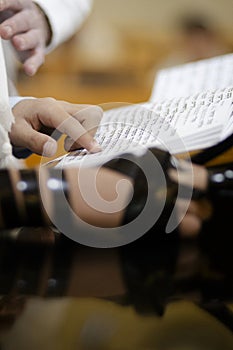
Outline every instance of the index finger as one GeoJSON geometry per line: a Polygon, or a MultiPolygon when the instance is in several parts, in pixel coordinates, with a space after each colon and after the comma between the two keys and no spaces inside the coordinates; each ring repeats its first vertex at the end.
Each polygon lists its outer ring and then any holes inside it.
{"type": "Polygon", "coordinates": [[[81,123],[81,124],[90,134],[94,136],[100,124],[100,122],[103,116],[103,110],[99,106],[93,105],[71,105],[69,109],[67,110],[69,114],[70,114],[81,123]]]}
{"type": "Polygon", "coordinates": [[[28,6],[30,2],[29,0],[1,0],[0,3],[0,11],[3,11],[8,9],[12,10],[17,11],[21,10],[28,6]]]}
{"type": "MultiPolygon", "coordinates": [[[[78,139],[78,143],[92,153],[99,152],[101,148],[93,137],[81,124],[81,123],[62,108],[56,101],[51,99],[47,99],[50,103],[42,103],[42,108],[40,109],[39,118],[42,124],[46,126],[52,127],[67,135],[76,142],[78,139]]],[[[43,101],[44,99],[39,100],[43,101]]]]}

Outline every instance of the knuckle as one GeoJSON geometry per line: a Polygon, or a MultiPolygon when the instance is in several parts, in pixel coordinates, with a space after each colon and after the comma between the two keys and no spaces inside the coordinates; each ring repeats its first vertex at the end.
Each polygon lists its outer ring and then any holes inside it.
{"type": "Polygon", "coordinates": [[[29,135],[28,141],[30,146],[30,147],[34,149],[38,143],[38,141],[35,135],[36,134],[33,134],[29,135]]]}
{"type": "Polygon", "coordinates": [[[48,121],[49,117],[51,120],[51,115],[52,115],[54,111],[54,107],[56,103],[56,100],[54,98],[50,97],[45,97],[37,99],[37,102],[39,110],[46,114],[46,118],[48,121]]]}
{"type": "Polygon", "coordinates": [[[88,109],[92,114],[94,116],[98,118],[101,118],[103,114],[103,111],[101,107],[97,106],[90,106],[90,109],[88,109]]]}
{"type": "Polygon", "coordinates": [[[55,102],[56,104],[56,99],[52,97],[44,97],[40,99],[41,103],[43,103],[44,105],[44,103],[54,106],[55,102]]]}
{"type": "Polygon", "coordinates": [[[18,7],[23,8],[30,7],[31,3],[31,1],[29,0],[18,0],[18,7]]]}
{"type": "Polygon", "coordinates": [[[0,11],[3,11],[5,9],[6,3],[5,5],[5,0],[1,0],[3,1],[0,1],[0,11]]]}

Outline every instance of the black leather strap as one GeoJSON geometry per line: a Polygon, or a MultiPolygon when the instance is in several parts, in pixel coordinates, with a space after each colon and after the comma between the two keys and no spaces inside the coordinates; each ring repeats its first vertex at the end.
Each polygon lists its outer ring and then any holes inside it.
{"type": "Polygon", "coordinates": [[[203,165],[208,162],[212,160],[218,156],[222,154],[228,150],[232,147],[233,147],[233,134],[231,134],[225,139],[214,145],[191,157],[192,162],[198,164],[203,165]]]}
{"type": "Polygon", "coordinates": [[[45,226],[45,221],[44,219],[42,206],[40,193],[37,176],[35,171],[26,169],[20,171],[20,183],[22,187],[18,186],[18,190],[20,188],[23,195],[25,208],[26,212],[26,216],[24,224],[26,226],[30,226],[34,227],[39,226],[45,226]]]}
{"type": "Polygon", "coordinates": [[[136,311],[142,314],[157,314],[158,316],[162,316],[170,296],[174,294],[173,285],[173,274],[176,269],[179,246],[178,245],[178,235],[174,234],[167,236],[158,237],[155,226],[148,233],[136,241],[120,248],[120,252],[122,267],[123,278],[127,287],[126,303],[130,304],[134,307],[136,311]]]}
{"type": "Polygon", "coordinates": [[[6,169],[0,171],[0,208],[2,216],[3,224],[6,228],[20,227],[22,224],[18,208],[17,209],[17,204],[15,199],[13,190],[9,171],[6,169]]]}
{"type": "Polygon", "coordinates": [[[69,202],[69,188],[68,183],[65,177],[65,173],[61,169],[50,168],[48,169],[49,175],[49,177],[47,181],[47,185],[51,191],[52,198],[53,202],[53,206],[54,210],[53,211],[52,224],[56,226],[63,222],[65,219],[68,223],[71,218],[70,212],[69,210],[65,210],[64,205],[64,200],[68,202],[69,202]]]}

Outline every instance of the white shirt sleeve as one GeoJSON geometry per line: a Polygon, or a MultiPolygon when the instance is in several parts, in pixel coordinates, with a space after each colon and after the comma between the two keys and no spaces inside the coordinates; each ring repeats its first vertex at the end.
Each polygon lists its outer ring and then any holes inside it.
{"type": "Polygon", "coordinates": [[[77,31],[90,12],[92,5],[92,0],[36,0],[33,2],[37,3],[44,12],[49,20],[52,32],[52,39],[50,44],[47,49],[48,53],[50,51],[66,40],[77,31]]]}

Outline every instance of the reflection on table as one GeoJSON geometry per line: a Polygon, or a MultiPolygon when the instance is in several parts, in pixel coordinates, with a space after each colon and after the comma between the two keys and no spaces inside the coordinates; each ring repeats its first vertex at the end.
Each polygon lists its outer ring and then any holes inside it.
{"type": "Polygon", "coordinates": [[[0,280],[1,296],[0,307],[1,343],[3,349],[165,349],[232,349],[233,344],[232,329],[232,300],[233,290],[231,249],[228,249],[229,241],[219,245],[217,255],[213,253],[214,249],[206,250],[205,241],[181,241],[175,237],[171,240],[155,239],[153,235],[147,234],[130,246],[111,249],[99,249],[82,246],[51,229],[39,228],[24,229],[2,232],[0,250],[0,280]],[[136,279],[127,280],[126,270],[132,274],[136,279]]]}

